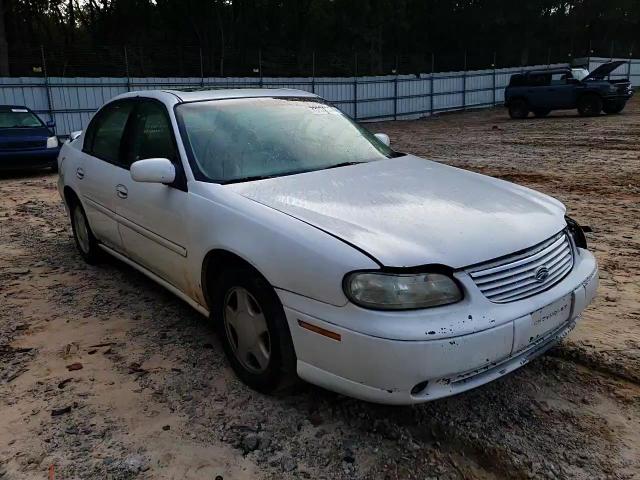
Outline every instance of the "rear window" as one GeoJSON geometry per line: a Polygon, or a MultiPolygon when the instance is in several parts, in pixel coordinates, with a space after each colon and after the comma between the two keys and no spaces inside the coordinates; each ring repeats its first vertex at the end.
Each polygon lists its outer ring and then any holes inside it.
{"type": "Polygon", "coordinates": [[[43,125],[39,118],[27,109],[25,108],[12,108],[12,109],[0,111],[0,128],[25,128],[42,127],[43,125]]]}

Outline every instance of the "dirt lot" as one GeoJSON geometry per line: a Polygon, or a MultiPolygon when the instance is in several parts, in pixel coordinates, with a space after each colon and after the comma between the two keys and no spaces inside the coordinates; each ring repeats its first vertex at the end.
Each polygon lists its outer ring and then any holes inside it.
{"type": "Polygon", "coordinates": [[[114,260],[93,268],[82,262],[73,245],[67,219],[55,189],[56,175],[20,173],[0,178],[0,479],[127,479],[243,479],[264,478],[357,479],[640,478],[640,102],[636,101],[620,116],[584,119],[571,115],[555,115],[546,120],[509,121],[503,110],[451,114],[424,121],[387,123],[371,127],[389,133],[396,148],[529,186],[561,198],[578,221],[594,228],[588,239],[601,265],[601,289],[598,299],[566,342],[547,355],[507,377],[469,393],[417,407],[392,408],[367,404],[308,386],[292,397],[275,399],[256,394],[234,379],[214,332],[196,312],[130,268],[114,260]]]}

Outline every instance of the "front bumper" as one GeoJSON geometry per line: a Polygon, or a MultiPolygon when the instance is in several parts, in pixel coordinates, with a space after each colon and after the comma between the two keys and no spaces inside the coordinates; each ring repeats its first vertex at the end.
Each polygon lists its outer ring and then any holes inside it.
{"type": "Polygon", "coordinates": [[[58,154],[61,148],[29,150],[18,150],[0,151],[0,170],[17,170],[50,167],[56,165],[58,154]]]}
{"type": "Polygon", "coordinates": [[[605,103],[613,103],[611,104],[620,103],[624,103],[631,99],[634,93],[633,89],[628,91],[624,93],[617,93],[605,96],[604,99],[605,103]]]}
{"type": "MultiPolygon", "coordinates": [[[[422,311],[423,322],[419,327],[402,313],[393,314],[367,311],[373,324],[376,316],[383,315],[389,327],[391,339],[379,334],[365,333],[344,327],[347,321],[337,322],[336,309],[348,316],[356,307],[332,307],[288,292],[278,291],[284,306],[298,359],[297,370],[300,377],[312,383],[343,394],[372,402],[390,404],[411,404],[424,402],[459,393],[484,384],[515,370],[549,349],[570,332],[582,312],[595,296],[598,283],[598,273],[595,257],[583,249],[570,274],[551,289],[525,300],[503,305],[470,301],[461,307],[468,313],[460,328],[454,330],[450,315],[444,307],[422,311]],[[408,321],[420,330],[413,333],[427,338],[433,333],[434,340],[413,340],[396,338],[410,333],[394,329],[402,321],[408,321]],[[339,336],[337,340],[302,327],[301,323],[330,331],[339,336]],[[547,327],[541,329],[540,318],[557,318],[558,322],[551,321],[547,327]],[[524,308],[527,312],[504,319],[504,311],[513,313],[524,308]],[[565,312],[557,317],[552,316],[556,310],[565,312]],[[561,303],[561,308],[552,309],[561,303]]],[[[451,314],[456,316],[463,312],[454,308],[451,314]]]]}

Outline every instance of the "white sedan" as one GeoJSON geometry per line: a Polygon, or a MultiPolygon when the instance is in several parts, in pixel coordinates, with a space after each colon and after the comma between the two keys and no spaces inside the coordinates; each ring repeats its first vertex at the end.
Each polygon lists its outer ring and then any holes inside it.
{"type": "Polygon", "coordinates": [[[520,186],[391,150],[387,135],[373,135],[320,98],[300,90],[134,91],[115,98],[96,113],[86,129],[63,146],[59,158],[59,190],[70,216],[77,247],[86,261],[93,263],[105,252],[133,266],[214,321],[232,368],[243,381],[260,392],[286,392],[299,378],[350,396],[381,403],[412,404],[451,395],[482,385],[522,366],[566,336],[595,295],[598,279],[597,262],[588,250],[582,229],[565,215],[565,207],[555,199],[520,186]]]}

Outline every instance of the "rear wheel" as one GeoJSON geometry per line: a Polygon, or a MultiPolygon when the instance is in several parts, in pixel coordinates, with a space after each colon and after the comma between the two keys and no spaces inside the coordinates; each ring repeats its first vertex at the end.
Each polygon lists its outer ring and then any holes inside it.
{"type": "Polygon", "coordinates": [[[528,105],[525,100],[521,99],[515,99],[510,102],[509,107],[509,114],[512,119],[523,119],[527,117],[529,113],[528,105]]]}
{"type": "Polygon", "coordinates": [[[78,250],[85,261],[90,264],[94,264],[99,261],[101,252],[97,242],[90,228],[83,208],[79,202],[75,201],[71,205],[70,211],[72,228],[74,239],[78,250]]]}
{"type": "Polygon", "coordinates": [[[214,307],[211,313],[215,315],[216,326],[227,357],[234,371],[243,382],[252,388],[263,393],[276,394],[288,393],[297,382],[295,353],[283,308],[273,288],[256,272],[248,268],[238,268],[224,272],[214,286],[214,307]]]}
{"type": "Polygon", "coordinates": [[[535,117],[539,118],[543,118],[547,116],[548,116],[551,111],[552,110],[546,109],[536,109],[538,110],[534,110],[534,113],[535,117]]]}
{"type": "Polygon", "coordinates": [[[601,98],[598,95],[590,94],[589,95],[585,95],[579,99],[578,104],[578,111],[581,116],[595,116],[599,115],[602,111],[603,107],[603,103],[601,98]]]}

